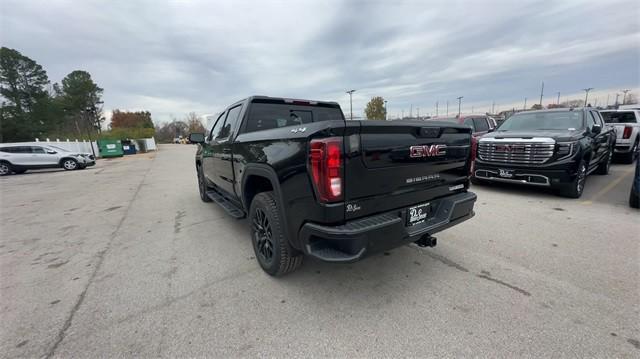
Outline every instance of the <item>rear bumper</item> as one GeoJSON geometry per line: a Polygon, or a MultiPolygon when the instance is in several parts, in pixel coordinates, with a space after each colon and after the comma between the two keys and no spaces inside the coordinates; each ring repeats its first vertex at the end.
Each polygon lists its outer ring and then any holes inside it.
{"type": "Polygon", "coordinates": [[[473,207],[477,197],[474,193],[464,192],[434,200],[429,202],[432,209],[431,213],[425,222],[410,227],[406,226],[406,212],[407,208],[403,208],[354,220],[338,226],[329,226],[312,223],[306,223],[299,232],[299,236],[306,254],[327,262],[355,262],[369,255],[393,248],[419,240],[423,236],[436,233],[469,219],[474,216],[473,207]]]}
{"type": "Polygon", "coordinates": [[[622,140],[618,140],[614,148],[614,153],[619,154],[624,154],[628,153],[632,150],[634,143],[633,143],[629,140],[625,141],[627,142],[622,142],[622,140]]]}

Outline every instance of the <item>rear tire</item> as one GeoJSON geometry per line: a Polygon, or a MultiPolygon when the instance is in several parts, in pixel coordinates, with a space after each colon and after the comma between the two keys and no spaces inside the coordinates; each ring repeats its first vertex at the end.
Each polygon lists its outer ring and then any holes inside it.
{"type": "Polygon", "coordinates": [[[202,170],[200,166],[197,166],[197,173],[198,183],[199,193],[200,197],[203,202],[210,202],[212,201],[210,197],[208,197],[206,193],[208,188],[207,187],[202,170]]]}
{"type": "Polygon", "coordinates": [[[628,164],[632,164],[637,153],[638,149],[638,145],[639,141],[637,139],[630,152],[626,154],[623,155],[622,159],[623,163],[628,164]]]}
{"type": "Polygon", "coordinates": [[[8,162],[4,161],[0,161],[0,176],[5,176],[10,175],[13,171],[12,165],[8,162]]]}
{"type": "Polygon", "coordinates": [[[635,194],[633,191],[630,191],[629,200],[629,206],[636,209],[640,208],[640,193],[636,192],[635,194]]]}
{"type": "Polygon", "coordinates": [[[607,155],[606,159],[600,163],[598,167],[595,172],[597,174],[604,175],[608,175],[613,156],[613,148],[610,148],[607,155]]]}
{"type": "Polygon", "coordinates": [[[582,159],[578,167],[578,172],[573,182],[562,189],[558,193],[559,195],[570,198],[580,198],[583,192],[586,181],[587,175],[587,167],[585,159],[582,159]]]}
{"type": "Polygon", "coordinates": [[[62,167],[66,170],[74,170],[78,169],[79,166],[77,161],[73,159],[68,158],[63,160],[62,161],[62,167]]]}
{"type": "Polygon", "coordinates": [[[264,271],[270,275],[275,276],[281,276],[297,269],[302,263],[303,256],[290,246],[281,221],[279,207],[272,191],[257,194],[252,201],[249,216],[251,223],[251,230],[252,242],[255,254],[259,264],[264,271]]]}

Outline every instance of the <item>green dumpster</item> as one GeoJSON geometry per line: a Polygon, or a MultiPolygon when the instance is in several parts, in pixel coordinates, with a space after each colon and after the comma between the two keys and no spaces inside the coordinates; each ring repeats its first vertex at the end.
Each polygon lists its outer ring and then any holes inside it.
{"type": "Polygon", "coordinates": [[[115,157],[122,157],[124,154],[122,145],[120,140],[98,140],[97,142],[99,150],[100,155],[102,158],[115,157]]]}

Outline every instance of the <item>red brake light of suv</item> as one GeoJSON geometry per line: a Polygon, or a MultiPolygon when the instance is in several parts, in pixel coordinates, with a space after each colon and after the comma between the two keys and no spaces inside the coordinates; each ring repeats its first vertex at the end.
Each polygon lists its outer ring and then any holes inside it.
{"type": "Polygon", "coordinates": [[[341,137],[331,137],[322,139],[315,139],[310,142],[310,165],[312,178],[321,202],[337,202],[343,200],[343,186],[342,169],[343,165],[342,156],[342,150],[343,142],[341,137]]]}
{"type": "Polygon", "coordinates": [[[622,139],[629,139],[631,137],[632,131],[633,128],[629,126],[625,126],[624,128],[623,135],[622,139]]]}

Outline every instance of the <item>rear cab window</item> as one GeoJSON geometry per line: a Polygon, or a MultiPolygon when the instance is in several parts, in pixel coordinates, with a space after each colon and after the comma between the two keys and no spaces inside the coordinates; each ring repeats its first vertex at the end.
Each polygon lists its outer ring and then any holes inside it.
{"type": "Polygon", "coordinates": [[[603,118],[605,123],[637,123],[636,114],[632,111],[625,111],[623,112],[600,112],[603,118]]]}
{"type": "Polygon", "coordinates": [[[489,130],[489,126],[486,119],[485,118],[481,118],[477,117],[473,119],[477,133],[478,132],[485,132],[489,130]]]}
{"type": "Polygon", "coordinates": [[[290,103],[282,102],[284,103],[254,101],[251,105],[244,129],[245,133],[292,126],[299,126],[314,122],[337,120],[344,121],[343,114],[339,107],[333,107],[322,104],[314,104],[290,103]]]}

